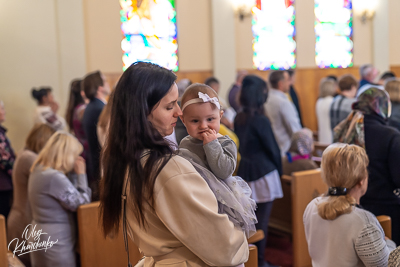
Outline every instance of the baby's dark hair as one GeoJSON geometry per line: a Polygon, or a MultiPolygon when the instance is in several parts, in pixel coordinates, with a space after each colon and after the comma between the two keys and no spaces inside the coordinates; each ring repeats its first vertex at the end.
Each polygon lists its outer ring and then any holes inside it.
{"type": "Polygon", "coordinates": [[[52,90],[52,88],[50,87],[41,87],[37,89],[36,88],[32,88],[32,92],[31,93],[33,98],[36,99],[39,104],[41,104],[43,101],[43,97],[47,96],[52,90]]]}
{"type": "Polygon", "coordinates": [[[200,97],[198,95],[199,91],[200,92],[204,94],[207,94],[210,98],[217,97],[219,101],[219,99],[218,94],[209,86],[205,84],[196,83],[189,86],[184,93],[181,100],[181,106],[182,108],[187,101],[200,97]]]}

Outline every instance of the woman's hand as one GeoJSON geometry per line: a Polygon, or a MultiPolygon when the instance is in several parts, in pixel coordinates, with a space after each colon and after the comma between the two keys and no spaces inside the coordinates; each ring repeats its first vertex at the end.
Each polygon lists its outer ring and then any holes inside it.
{"type": "Polygon", "coordinates": [[[212,141],[217,139],[217,133],[216,131],[212,129],[208,129],[208,130],[204,132],[201,134],[203,138],[203,145],[204,145],[212,141]]]}
{"type": "Polygon", "coordinates": [[[51,110],[55,113],[57,113],[58,109],[59,109],[59,105],[58,104],[56,101],[54,101],[50,103],[51,110]]]}
{"type": "Polygon", "coordinates": [[[86,174],[86,164],[84,159],[80,156],[79,155],[75,161],[74,166],[74,172],[77,174],[86,174]]]}

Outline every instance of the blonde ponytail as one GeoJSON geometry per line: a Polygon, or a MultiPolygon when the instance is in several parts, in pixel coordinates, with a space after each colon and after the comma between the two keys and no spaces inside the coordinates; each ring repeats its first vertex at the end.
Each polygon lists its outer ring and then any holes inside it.
{"type": "MultiPolygon", "coordinates": [[[[329,146],[323,153],[321,165],[321,173],[324,180],[329,187],[337,187],[346,188],[348,192],[357,184],[368,176],[367,169],[369,161],[365,151],[363,148],[353,145],[336,143],[329,146]]],[[[340,216],[351,212],[354,205],[356,205],[356,201],[351,195],[345,194],[347,195],[329,196],[327,200],[319,204],[318,205],[318,213],[321,218],[328,220],[333,220],[340,216]]]]}
{"type": "Polygon", "coordinates": [[[354,198],[348,195],[344,195],[346,196],[329,196],[328,200],[318,205],[318,213],[320,217],[326,220],[333,220],[340,216],[341,215],[349,213],[352,211],[352,207],[355,206],[356,202],[354,198]]]}

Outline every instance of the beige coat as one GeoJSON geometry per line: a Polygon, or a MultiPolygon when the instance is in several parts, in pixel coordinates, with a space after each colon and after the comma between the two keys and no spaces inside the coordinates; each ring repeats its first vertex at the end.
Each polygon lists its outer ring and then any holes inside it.
{"type": "MultiPolygon", "coordinates": [[[[239,229],[234,227],[233,223],[229,221],[227,215],[218,214],[217,200],[205,181],[188,161],[179,156],[174,156],[161,171],[156,180],[154,190],[155,210],[145,207],[145,217],[148,223],[147,229],[140,228],[129,204],[127,210],[128,232],[135,243],[146,257],[144,263],[145,267],[169,265],[167,267],[182,266],[234,266],[246,262],[248,258],[248,245],[244,233],[239,229]]],[[[129,190],[127,190],[128,203],[132,203],[129,196],[129,190]]]]}

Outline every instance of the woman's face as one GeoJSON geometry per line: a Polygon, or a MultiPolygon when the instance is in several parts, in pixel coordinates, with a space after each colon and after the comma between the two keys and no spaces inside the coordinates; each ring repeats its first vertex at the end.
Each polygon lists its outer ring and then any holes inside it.
{"type": "Polygon", "coordinates": [[[171,87],[169,91],[160,101],[153,109],[151,113],[148,117],[148,119],[152,124],[159,132],[163,137],[167,136],[172,134],[177,121],[178,116],[182,115],[181,110],[177,102],[178,98],[178,89],[176,84],[174,83],[171,87]]]}
{"type": "Polygon", "coordinates": [[[0,101],[0,124],[4,122],[5,120],[6,111],[5,111],[3,102],[0,101]]]}

